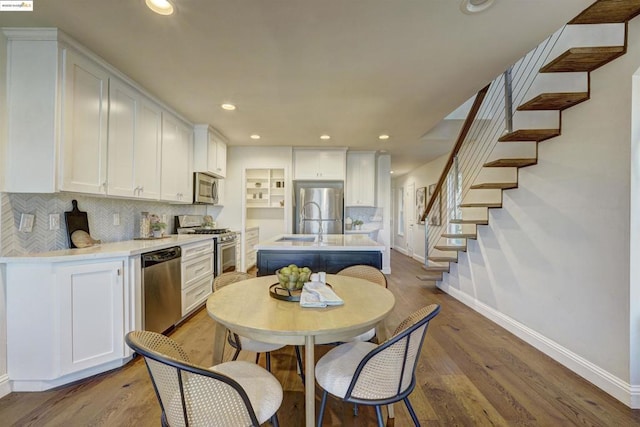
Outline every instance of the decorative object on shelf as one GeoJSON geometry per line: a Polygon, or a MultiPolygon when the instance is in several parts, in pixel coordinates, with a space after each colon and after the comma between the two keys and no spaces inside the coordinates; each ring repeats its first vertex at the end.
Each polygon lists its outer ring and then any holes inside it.
{"type": "Polygon", "coordinates": [[[162,236],[166,227],[166,223],[162,222],[161,221],[158,215],[154,214],[150,214],[152,215],[149,215],[149,225],[151,232],[152,230],[153,237],[158,238],[162,237],[162,236]]]}
{"type": "MultiPolygon", "coordinates": [[[[441,211],[440,196],[440,192],[438,198],[435,202],[431,210],[429,217],[429,225],[437,226],[441,226],[441,211]]],[[[427,200],[430,200],[435,192],[436,188],[436,184],[431,184],[428,188],[428,196],[427,200]]]]}
{"type": "Polygon", "coordinates": [[[426,187],[421,187],[416,190],[416,197],[415,201],[416,205],[416,220],[420,225],[425,223],[421,218],[425,208],[426,204],[426,187]]]}
{"type": "Polygon", "coordinates": [[[202,219],[203,221],[203,226],[209,228],[214,228],[216,224],[211,215],[204,215],[202,219]]]}
{"type": "Polygon", "coordinates": [[[284,200],[280,200],[279,203],[281,207],[284,207],[284,200]]]}
{"type": "Polygon", "coordinates": [[[256,182],[255,185],[256,188],[261,188],[262,184],[260,182],[256,182]]]}
{"type": "Polygon", "coordinates": [[[147,212],[141,212],[140,227],[139,234],[140,232],[140,238],[148,238],[151,234],[149,215],[149,213],[147,212]]]}
{"type": "Polygon", "coordinates": [[[352,222],[354,223],[352,223],[355,230],[361,230],[362,224],[363,226],[363,222],[364,221],[357,219],[352,222]]]}

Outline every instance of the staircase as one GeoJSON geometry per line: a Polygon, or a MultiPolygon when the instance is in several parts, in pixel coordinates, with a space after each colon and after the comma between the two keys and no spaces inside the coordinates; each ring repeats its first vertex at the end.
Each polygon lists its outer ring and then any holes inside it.
{"type": "Polygon", "coordinates": [[[568,26],[585,26],[616,24],[624,24],[624,45],[569,48],[547,63],[538,70],[538,75],[553,73],[583,73],[586,80],[587,91],[541,93],[517,106],[516,112],[556,112],[557,126],[545,128],[523,127],[499,136],[486,160],[474,175],[472,183],[465,192],[454,219],[449,219],[433,238],[430,233],[427,257],[420,279],[440,281],[452,262],[457,262],[459,252],[467,250],[467,239],[476,239],[478,225],[487,225],[489,221],[488,210],[502,207],[502,191],[518,188],[518,169],[537,164],[537,144],[561,135],[562,111],[588,100],[590,96],[591,72],[626,53],[627,47],[627,22],[640,14],[640,0],[598,0],[569,22],[568,26]]]}

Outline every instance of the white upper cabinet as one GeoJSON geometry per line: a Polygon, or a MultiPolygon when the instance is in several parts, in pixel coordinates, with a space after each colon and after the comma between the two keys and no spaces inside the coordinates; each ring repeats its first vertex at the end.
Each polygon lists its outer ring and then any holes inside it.
{"type": "Polygon", "coordinates": [[[347,155],[347,173],[345,197],[345,206],[375,206],[376,161],[376,157],[375,152],[349,152],[347,155]]]}
{"type": "Polygon", "coordinates": [[[64,48],[63,53],[64,77],[63,81],[62,100],[61,167],[60,190],[97,194],[106,194],[107,164],[107,149],[108,97],[109,73],[99,65],[70,49],[64,48]]]}
{"type": "Polygon", "coordinates": [[[7,38],[7,145],[4,166],[0,170],[5,172],[5,192],[50,193],[61,191],[183,202],[191,202],[192,175],[191,164],[193,146],[191,125],[186,124],[134,82],[79,44],[55,29],[12,28],[2,30],[7,38]],[[167,149],[169,154],[162,165],[163,114],[175,117],[166,125],[170,135],[165,139],[175,141],[167,149]],[[162,182],[166,187],[161,194],[162,182]]]}
{"type": "Polygon", "coordinates": [[[127,84],[117,79],[111,78],[110,85],[109,137],[108,150],[108,180],[107,191],[109,195],[150,199],[156,200],[160,198],[160,161],[162,113],[160,107],[145,98],[136,90],[127,84]]]}
{"type": "Polygon", "coordinates": [[[294,173],[294,180],[345,180],[346,153],[346,149],[302,149],[294,149],[293,153],[294,173]]]}
{"type": "Polygon", "coordinates": [[[190,127],[176,117],[166,112],[162,116],[162,136],[161,199],[166,201],[187,203],[191,203],[193,198],[192,192],[193,182],[193,174],[191,165],[193,134],[190,127]]]}
{"type": "Polygon", "coordinates": [[[213,175],[219,178],[226,178],[226,172],[227,145],[219,134],[211,127],[205,124],[194,125],[194,171],[199,172],[205,172],[213,175]]]}

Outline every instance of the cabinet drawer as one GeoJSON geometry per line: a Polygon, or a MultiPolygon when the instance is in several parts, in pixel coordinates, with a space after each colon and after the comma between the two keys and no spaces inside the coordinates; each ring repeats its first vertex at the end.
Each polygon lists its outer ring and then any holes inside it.
{"type": "Polygon", "coordinates": [[[182,262],[182,289],[186,289],[203,278],[208,277],[213,278],[213,255],[212,253],[182,262]]]}
{"type": "Polygon", "coordinates": [[[182,316],[185,316],[195,309],[199,305],[207,299],[212,292],[212,288],[213,276],[202,279],[189,288],[182,291],[182,316]]]}
{"type": "Polygon", "coordinates": [[[259,237],[259,228],[250,228],[252,229],[247,229],[245,233],[245,240],[248,241],[253,240],[257,240],[259,237]]]}
{"type": "Polygon", "coordinates": [[[182,245],[182,261],[185,261],[201,255],[213,252],[213,239],[204,241],[193,243],[192,244],[182,245]]]}

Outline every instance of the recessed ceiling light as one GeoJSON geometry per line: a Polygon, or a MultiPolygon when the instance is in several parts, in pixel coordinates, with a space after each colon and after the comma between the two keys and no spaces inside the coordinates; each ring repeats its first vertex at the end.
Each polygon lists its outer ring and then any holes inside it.
{"type": "Polygon", "coordinates": [[[381,140],[385,140],[389,139],[389,135],[385,134],[380,134],[378,138],[381,140]]]}
{"type": "Polygon", "coordinates": [[[228,103],[225,103],[221,105],[221,108],[226,109],[224,110],[232,111],[236,109],[236,106],[232,104],[228,103]]]}
{"type": "Polygon", "coordinates": [[[391,169],[390,174],[394,174],[394,171],[392,170],[391,169]]]}
{"type": "Polygon", "coordinates": [[[256,140],[260,139],[261,138],[260,135],[256,134],[252,134],[251,136],[250,134],[250,138],[256,140]]]}
{"type": "Polygon", "coordinates": [[[469,14],[473,14],[481,12],[489,8],[494,2],[494,0],[462,0],[460,8],[463,13],[469,14]]]}
{"type": "Polygon", "coordinates": [[[156,13],[162,15],[170,15],[174,13],[174,8],[172,4],[167,0],[145,0],[147,7],[156,13]]]}
{"type": "Polygon", "coordinates": [[[329,135],[324,134],[320,136],[320,139],[325,140],[329,140],[331,138],[330,135],[329,135]]]}

